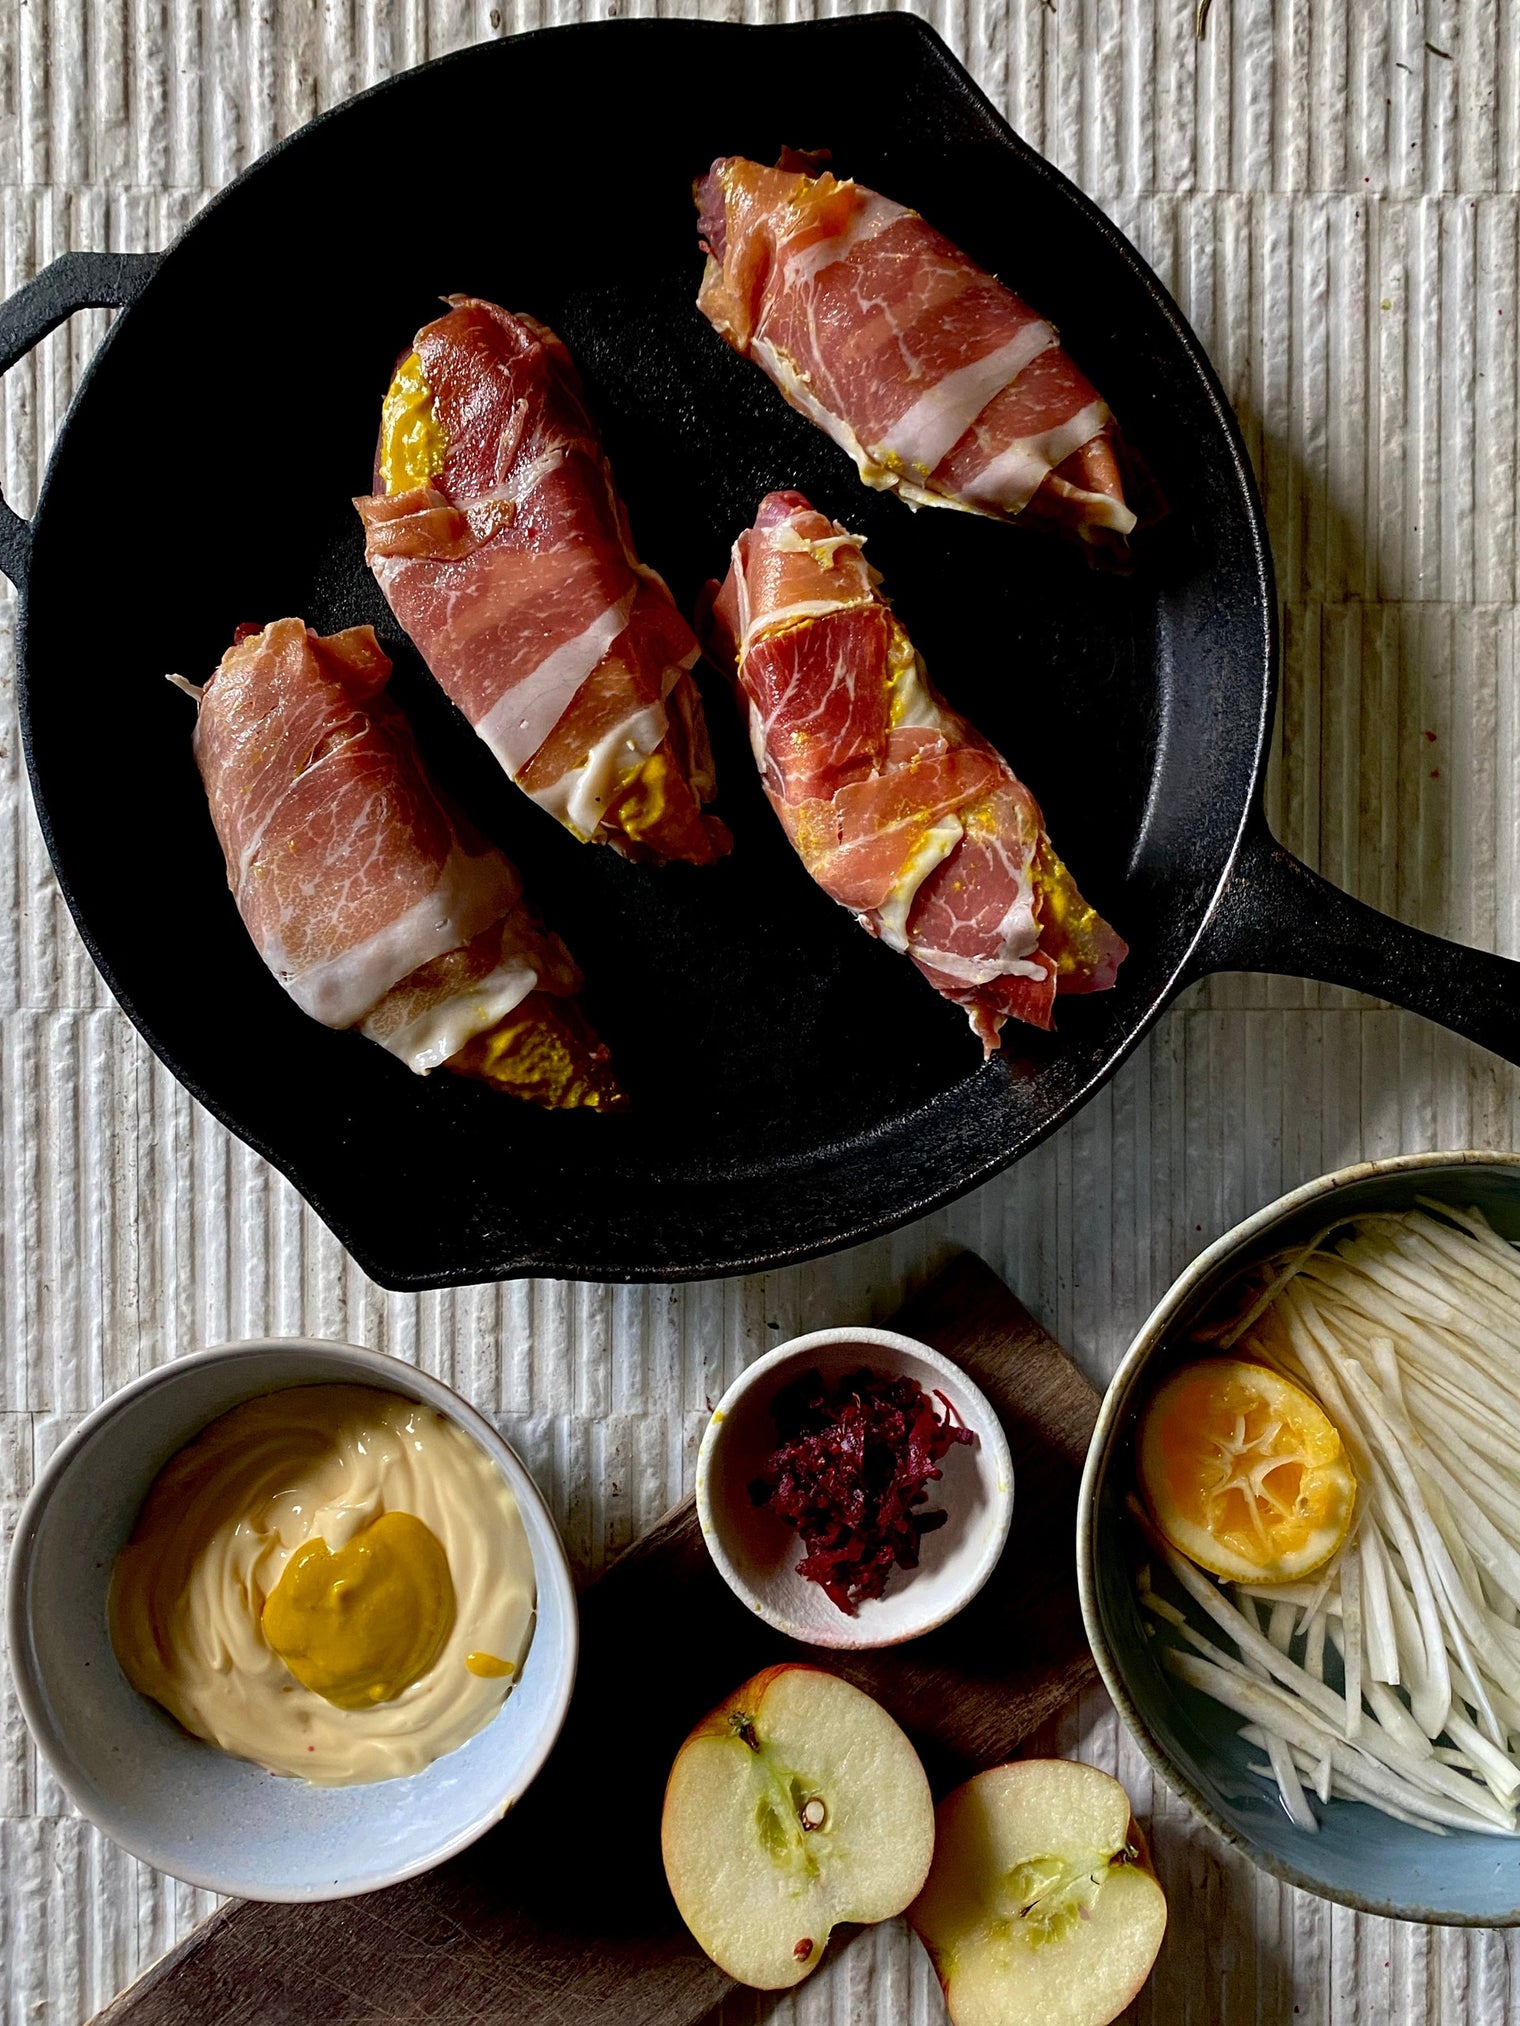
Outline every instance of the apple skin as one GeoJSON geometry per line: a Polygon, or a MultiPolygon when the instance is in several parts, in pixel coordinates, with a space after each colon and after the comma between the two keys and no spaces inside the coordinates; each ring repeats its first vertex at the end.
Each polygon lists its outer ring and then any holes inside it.
{"type": "Polygon", "coordinates": [[[876,1701],[835,1674],[797,1662],[768,1668],[740,1686],[694,1728],[676,1756],[666,1787],[660,1835],[666,1875],[679,1911],[698,1943],[735,1980],[760,1989],[788,1989],[813,1972],[837,1923],[872,1923],[902,1912],[923,1886],[933,1854],[934,1810],[926,1775],[908,1738],[876,1701]]]}
{"type": "Polygon", "coordinates": [[[947,1796],[937,1809],[935,1858],[929,1878],[907,1915],[931,1955],[953,2026],[1106,2026],[1128,2006],[1150,1975],[1166,1927],[1166,1901],[1122,1786],[1096,1769],[1065,1760],[1026,1760],[985,1771],[947,1796]]]}

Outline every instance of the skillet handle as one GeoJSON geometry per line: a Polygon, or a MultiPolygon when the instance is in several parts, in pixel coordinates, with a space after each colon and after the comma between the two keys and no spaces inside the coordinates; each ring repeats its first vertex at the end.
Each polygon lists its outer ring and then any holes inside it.
{"type": "MultiPolygon", "coordinates": [[[[158,254],[75,252],[60,255],[0,306],[0,375],[7,371],[74,312],[91,307],[124,308],[134,301],[157,267],[158,254]]],[[[0,498],[0,568],[18,589],[24,588],[30,556],[32,525],[0,498]]]]}
{"type": "Polygon", "coordinates": [[[1258,810],[1243,837],[1237,859],[1188,967],[1192,978],[1218,971],[1241,970],[1311,978],[1391,1000],[1520,1065],[1520,963],[1454,943],[1415,929],[1351,897],[1316,874],[1278,843],[1258,810]]]}

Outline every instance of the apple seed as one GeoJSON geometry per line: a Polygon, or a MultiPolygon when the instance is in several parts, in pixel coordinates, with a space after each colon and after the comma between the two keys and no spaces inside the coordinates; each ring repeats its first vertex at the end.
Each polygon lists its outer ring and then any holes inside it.
{"type": "Polygon", "coordinates": [[[820,1797],[812,1797],[803,1804],[800,1810],[800,1821],[805,1832],[820,1829],[825,1823],[827,1812],[825,1804],[820,1797]]]}
{"type": "Polygon", "coordinates": [[[814,1946],[813,1939],[804,1937],[794,1945],[793,1953],[795,1958],[800,1962],[808,1961],[814,1946]]]}

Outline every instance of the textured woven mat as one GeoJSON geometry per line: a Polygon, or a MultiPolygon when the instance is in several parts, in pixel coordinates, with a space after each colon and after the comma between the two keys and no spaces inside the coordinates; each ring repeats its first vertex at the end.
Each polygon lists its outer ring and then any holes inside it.
{"type": "MultiPolygon", "coordinates": [[[[1520,647],[1517,643],[1517,229],[1520,213],[1520,9],[1505,0],[1214,0],[1199,42],[1193,0],[950,0],[926,11],[1020,130],[1107,207],[1172,287],[1221,368],[1263,483],[1284,604],[1286,677],[1272,813],[1285,842],[1353,892],[1428,928],[1520,955],[1520,647]]],[[[493,1413],[539,1474],[581,1569],[594,1569],[687,1486],[705,1402],[759,1349],[808,1326],[884,1316],[956,1239],[993,1261],[1097,1381],[1180,1266],[1226,1225],[1283,1188],[1355,1157],[1424,1147],[1516,1144],[1518,1075],[1412,1018],[1324,988],[1250,977],[1215,981],[1180,1006],[1076,1122],[1005,1178],[927,1223],[838,1259],[744,1282],[674,1291],[527,1285],[398,1298],[366,1283],[286,1184],[190,1104],[111,1006],[58,900],[16,762],[8,601],[0,629],[0,1517],[7,1529],[37,1465],[81,1414],[131,1374],[190,1345],[274,1330],[345,1336],[425,1364],[493,1413]]],[[[644,6],[389,0],[0,0],[0,280],[7,291],[67,247],[160,247],[220,184],[320,108],[393,71],[492,34],[644,6]]],[[[1503,1934],[1439,1932],[1363,1919],[1292,1892],[1235,1861],[1160,1790],[1095,1694],[1048,1741],[1117,1771],[1151,1819],[1162,1878],[1184,1914],[1133,2017],[1148,2025],[1520,2021],[1516,1944],[1503,1934]]],[[[145,1871],[77,1820],[30,1747],[7,1679],[0,1675],[0,2016],[74,2026],[208,1909],[206,1898],[145,1871]]],[[[920,1950],[895,1926],[857,1944],[781,2005],[731,2005],[730,2019],[934,2026],[944,2015],[920,1950]]],[[[105,326],[99,313],[78,317],[3,383],[3,490],[25,510],[76,377],[105,326]]],[[[813,11],[755,1],[694,10],[762,20],[813,11]]],[[[101,540],[133,539],[103,501],[101,540]]]]}

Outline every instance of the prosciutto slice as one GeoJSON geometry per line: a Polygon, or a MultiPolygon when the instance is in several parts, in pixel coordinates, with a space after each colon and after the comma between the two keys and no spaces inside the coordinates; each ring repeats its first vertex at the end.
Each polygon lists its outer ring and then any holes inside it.
{"type": "Polygon", "coordinates": [[[1049,525],[1100,548],[1123,549],[1137,519],[1125,498],[1110,412],[1045,320],[910,209],[787,154],[774,170],[740,157],[719,159],[696,187],[701,243],[708,256],[698,306],[736,351],[760,364],[784,395],[848,451],[869,487],[894,489],[912,505],[953,506],[992,517],[1049,525]]]}
{"type": "Polygon", "coordinates": [[[355,500],[366,531],[366,556],[389,605],[437,679],[514,781],[578,837],[607,842],[630,857],[708,863],[730,848],[724,825],[701,811],[716,789],[701,703],[691,673],[700,650],[661,577],[640,562],[570,354],[552,330],[490,303],[456,296],[447,315],[416,333],[414,357],[439,455],[426,480],[355,500]]]}
{"type": "Polygon", "coordinates": [[[734,545],[731,571],[712,603],[713,652],[735,674],[767,796],[812,877],[869,931],[909,957],[939,993],[964,1008],[988,1055],[1009,1016],[1049,1029],[1055,996],[1111,987],[1127,946],[1082,898],[1046,835],[1039,806],[999,753],[939,697],[904,629],[879,591],[858,538],[813,509],[798,492],[774,492],[762,500],[755,523],[734,545]]]}
{"type": "Polygon", "coordinates": [[[368,626],[321,638],[292,618],[242,630],[203,689],[180,682],[199,702],[193,746],[239,912],[264,962],[303,1012],[333,1028],[359,1027],[421,1074],[443,1064],[551,1104],[607,1105],[618,1099],[603,1049],[572,1004],[581,976],[560,939],[541,928],[525,904],[516,869],[443,802],[424,771],[409,725],[384,692],[392,667],[368,626]]]}

